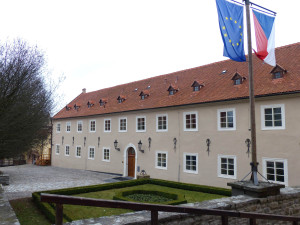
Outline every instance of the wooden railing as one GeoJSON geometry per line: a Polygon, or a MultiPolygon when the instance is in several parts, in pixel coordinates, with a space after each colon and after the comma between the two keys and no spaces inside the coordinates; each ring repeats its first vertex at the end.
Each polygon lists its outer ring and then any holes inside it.
{"type": "Polygon", "coordinates": [[[43,166],[47,165],[51,165],[51,154],[43,154],[41,155],[40,155],[36,162],[36,165],[40,165],[43,166]]]}
{"type": "Polygon", "coordinates": [[[225,210],[211,209],[204,209],[188,207],[166,205],[150,204],[129,202],[110,200],[97,199],[78,197],[68,196],[49,194],[41,194],[41,202],[56,203],[56,225],[63,225],[63,204],[79,205],[88,206],[100,207],[117,208],[128,209],[138,211],[146,210],[151,212],[151,225],[158,225],[158,211],[170,212],[185,213],[195,214],[202,215],[212,215],[221,217],[222,225],[228,225],[228,217],[244,218],[249,219],[250,225],[255,225],[257,219],[271,220],[284,221],[290,221],[292,225],[297,225],[300,221],[300,217],[279,215],[266,214],[256,213],[242,212],[225,210]]]}

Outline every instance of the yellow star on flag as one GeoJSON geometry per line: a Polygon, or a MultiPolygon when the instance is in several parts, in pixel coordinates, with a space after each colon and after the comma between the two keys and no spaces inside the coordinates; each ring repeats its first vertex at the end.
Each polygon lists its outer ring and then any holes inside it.
{"type": "Polygon", "coordinates": [[[226,29],[224,25],[222,28],[224,31],[226,29]]]}
{"type": "Polygon", "coordinates": [[[225,32],[224,36],[227,37],[227,34],[225,32]]]}
{"type": "Polygon", "coordinates": [[[238,21],[233,22],[236,24],[237,22],[238,21]]]}
{"type": "Polygon", "coordinates": [[[228,20],[228,17],[225,17],[226,20],[228,20]]]}
{"type": "Polygon", "coordinates": [[[231,43],[231,39],[229,39],[230,44],[231,43]]]}

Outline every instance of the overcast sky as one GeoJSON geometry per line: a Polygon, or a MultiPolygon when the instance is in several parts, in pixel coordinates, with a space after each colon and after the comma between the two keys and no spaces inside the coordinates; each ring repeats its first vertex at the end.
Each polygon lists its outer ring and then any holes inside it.
{"type": "MultiPolygon", "coordinates": [[[[55,81],[62,75],[66,78],[57,91],[64,96],[60,101],[60,107],[64,106],[82,92],[82,88],[86,88],[88,92],[129,82],[199,66],[226,59],[223,55],[223,43],[219,32],[217,10],[215,0],[79,0],[1,0],[1,8],[0,19],[1,23],[0,42],[17,38],[21,38],[43,50],[47,56],[48,66],[55,81]]],[[[275,43],[276,47],[299,42],[300,32],[299,21],[300,0],[253,0],[253,2],[277,12],[277,16],[275,20],[275,43]]]]}

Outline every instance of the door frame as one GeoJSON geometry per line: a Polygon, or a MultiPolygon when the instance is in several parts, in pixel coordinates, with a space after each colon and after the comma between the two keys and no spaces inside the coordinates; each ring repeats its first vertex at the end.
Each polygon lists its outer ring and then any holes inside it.
{"type": "Polygon", "coordinates": [[[123,152],[123,156],[124,160],[123,159],[124,164],[123,177],[129,176],[128,175],[128,150],[129,148],[133,148],[135,152],[135,164],[134,179],[136,179],[137,175],[137,165],[138,153],[135,146],[131,143],[130,143],[124,148],[123,152]]]}

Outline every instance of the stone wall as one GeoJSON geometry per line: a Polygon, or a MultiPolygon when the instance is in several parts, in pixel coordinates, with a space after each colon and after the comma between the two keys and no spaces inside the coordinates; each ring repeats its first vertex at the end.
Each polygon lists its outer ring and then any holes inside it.
{"type": "Polygon", "coordinates": [[[9,175],[7,174],[0,174],[0,184],[5,185],[9,185],[9,175]]]}
{"type": "MultiPolygon", "coordinates": [[[[285,188],[281,190],[281,194],[276,196],[272,196],[265,198],[255,198],[243,195],[234,197],[217,199],[198,203],[193,203],[182,205],[193,207],[209,209],[219,209],[240,211],[247,212],[252,212],[281,215],[300,216],[300,189],[285,188]]],[[[96,218],[68,223],[73,225],[94,224],[101,224],[103,225],[110,224],[121,225],[119,224],[136,225],[151,225],[150,219],[151,217],[150,212],[141,211],[143,212],[128,213],[118,216],[96,218]]],[[[200,224],[207,225],[217,225],[221,224],[221,216],[199,216],[188,214],[171,213],[163,212],[159,212],[159,224],[166,225],[196,225],[200,224]]],[[[248,220],[229,217],[229,225],[242,224],[248,224],[248,220]]],[[[256,224],[292,224],[291,222],[277,221],[271,221],[258,220],[256,224]]]]}

